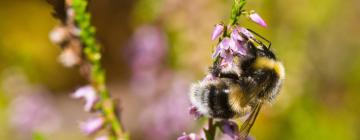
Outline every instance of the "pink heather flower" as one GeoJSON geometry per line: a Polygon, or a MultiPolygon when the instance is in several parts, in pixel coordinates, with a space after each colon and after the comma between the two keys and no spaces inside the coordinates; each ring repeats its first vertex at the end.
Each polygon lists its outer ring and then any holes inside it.
{"type": "Polygon", "coordinates": [[[245,37],[250,38],[254,38],[254,35],[249,31],[245,28],[243,27],[238,27],[240,26],[236,27],[236,30],[239,30],[237,31],[245,36],[245,37]]]}
{"type": "Polygon", "coordinates": [[[230,47],[230,43],[231,39],[227,37],[225,38],[220,42],[219,47],[224,50],[228,50],[230,47]]]}
{"type": "Polygon", "coordinates": [[[239,29],[238,31],[236,27],[235,29],[233,29],[230,36],[232,40],[243,41],[244,41],[244,39],[239,33],[239,29]]]}
{"type": "Polygon", "coordinates": [[[242,55],[246,52],[245,51],[242,47],[237,40],[233,40],[233,39],[226,37],[221,41],[217,47],[217,48],[212,57],[215,58],[216,58],[219,54],[222,59],[221,64],[221,66],[230,66],[232,65],[234,56],[232,55],[240,54],[242,55]]]}
{"type": "Polygon", "coordinates": [[[240,139],[239,134],[239,128],[237,124],[235,122],[227,120],[222,120],[220,124],[221,125],[220,128],[223,133],[229,136],[233,139],[237,140],[240,139]]]}
{"type": "Polygon", "coordinates": [[[230,37],[231,35],[231,39],[230,46],[231,48],[235,54],[245,55],[246,54],[246,50],[245,49],[242,45],[242,43],[246,40],[238,33],[240,32],[236,29],[234,29],[231,34],[230,37]]]}
{"type": "MultiPolygon", "coordinates": [[[[38,87],[28,85],[24,91],[18,91],[13,94],[21,94],[11,101],[9,105],[9,121],[11,126],[15,128],[16,132],[18,132],[20,139],[28,139],[34,131],[39,132],[44,134],[48,134],[57,131],[61,127],[62,121],[61,115],[57,112],[57,108],[52,104],[53,100],[49,93],[42,89],[36,88],[38,87]]],[[[21,86],[20,84],[16,86],[21,86]]]]}
{"type": "Polygon", "coordinates": [[[253,10],[249,16],[250,19],[254,22],[258,24],[263,27],[267,27],[267,23],[266,25],[265,21],[255,12],[253,10]]]}
{"type": "Polygon", "coordinates": [[[220,56],[223,58],[220,65],[224,67],[231,66],[232,66],[233,60],[233,55],[228,51],[224,53],[223,52],[223,56],[220,56]]]}
{"type": "Polygon", "coordinates": [[[201,137],[196,135],[195,133],[191,133],[187,135],[185,132],[184,132],[182,136],[178,137],[177,140],[201,140],[201,137]]]}
{"type": "Polygon", "coordinates": [[[227,37],[225,38],[220,42],[216,48],[216,49],[213,55],[212,54],[212,58],[216,58],[220,53],[220,56],[224,56],[224,52],[225,54],[226,52],[230,47],[230,43],[231,39],[227,37]]]}
{"type": "Polygon", "coordinates": [[[95,90],[92,86],[85,86],[80,88],[76,91],[76,92],[71,95],[72,97],[77,99],[82,98],[86,101],[85,102],[84,110],[88,112],[91,111],[91,110],[98,99],[98,97],[95,90]]]}
{"type": "Polygon", "coordinates": [[[80,123],[80,128],[84,134],[88,135],[92,134],[96,132],[102,128],[105,122],[105,119],[101,117],[97,117],[99,118],[94,118],[90,119],[85,122],[80,123]]]}
{"type": "Polygon", "coordinates": [[[230,42],[230,48],[232,52],[232,53],[236,55],[236,54],[245,55],[246,51],[245,50],[238,40],[231,39],[230,42]]]}
{"type": "Polygon", "coordinates": [[[214,26],[216,27],[215,28],[212,34],[211,40],[215,40],[217,38],[222,34],[224,30],[224,26],[222,24],[218,24],[214,26]]]}

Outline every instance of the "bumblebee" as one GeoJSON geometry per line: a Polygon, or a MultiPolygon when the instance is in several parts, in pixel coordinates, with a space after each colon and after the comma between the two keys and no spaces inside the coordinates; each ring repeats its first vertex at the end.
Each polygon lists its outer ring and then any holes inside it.
{"type": "Polygon", "coordinates": [[[214,78],[205,80],[192,85],[190,92],[190,98],[191,102],[197,109],[200,114],[211,118],[226,119],[240,117],[250,113],[249,117],[244,122],[240,130],[240,138],[245,139],[254,123],[263,103],[271,103],[278,94],[285,77],[285,71],[282,63],[278,61],[274,53],[270,49],[270,45],[266,46],[258,40],[249,38],[245,46],[248,54],[243,57],[239,57],[238,61],[235,63],[236,65],[227,70],[222,69],[218,62],[214,63],[209,72],[214,78]],[[257,46],[255,44],[256,42],[261,45],[257,46]]]}

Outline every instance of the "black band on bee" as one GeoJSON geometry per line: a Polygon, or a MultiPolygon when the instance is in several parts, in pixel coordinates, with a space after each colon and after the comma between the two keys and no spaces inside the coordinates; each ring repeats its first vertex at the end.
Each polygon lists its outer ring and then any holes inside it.
{"type": "Polygon", "coordinates": [[[211,86],[210,87],[210,92],[208,96],[208,106],[210,109],[209,114],[212,116],[216,118],[221,118],[225,119],[232,118],[235,114],[232,110],[230,105],[229,102],[229,89],[227,88],[228,87],[218,88],[213,85],[211,86]]]}

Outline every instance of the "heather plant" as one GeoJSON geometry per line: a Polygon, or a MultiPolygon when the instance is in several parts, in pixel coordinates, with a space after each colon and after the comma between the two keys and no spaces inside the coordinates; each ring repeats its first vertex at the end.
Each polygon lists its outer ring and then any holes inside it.
{"type": "MultiPolygon", "coordinates": [[[[196,84],[220,80],[217,76],[207,69],[215,62],[222,69],[242,65],[248,52],[242,45],[242,39],[258,39],[268,46],[268,44],[251,30],[260,33],[274,44],[271,49],[286,67],[287,79],[279,95],[272,104],[265,103],[247,139],[290,139],[299,140],[308,139],[355,140],[360,139],[360,112],[357,108],[360,104],[360,55],[360,51],[359,0],[350,0],[345,2],[340,0],[293,1],[270,0],[266,1],[250,0],[241,8],[234,8],[231,13],[232,0],[86,0],[86,6],[79,6],[79,0],[48,0],[53,4],[55,9],[44,0],[0,0],[0,58],[0,139],[9,140],[53,140],[120,139],[115,131],[119,130],[103,110],[106,99],[110,99],[115,108],[112,113],[133,139],[160,140],[177,139],[208,139],[212,136],[218,140],[237,139],[244,123],[250,116],[237,112],[242,118],[225,120],[217,119],[209,119],[210,113],[201,114],[196,107],[192,107],[189,98],[189,88],[192,83],[196,84]],[[111,96],[103,98],[100,91],[106,91],[111,96]],[[49,13],[53,10],[56,18],[52,18],[49,13]],[[189,115],[189,109],[196,119],[189,115]],[[116,98],[122,99],[118,103],[116,98]],[[262,28],[266,25],[269,29],[262,28]]],[[[242,66],[239,76],[246,76],[242,66]]],[[[259,48],[261,44],[247,42],[259,48]]],[[[239,83],[247,77],[239,77],[239,83]]],[[[224,75],[219,75],[224,81],[224,75]]]]}
{"type": "Polygon", "coordinates": [[[97,137],[98,140],[110,139],[123,140],[129,139],[129,135],[125,132],[120,119],[120,110],[116,103],[112,98],[105,84],[105,72],[101,64],[101,57],[102,59],[101,48],[95,38],[95,29],[91,24],[90,20],[91,16],[87,10],[88,8],[88,0],[69,0],[65,1],[49,1],[54,7],[55,12],[52,14],[60,21],[60,25],[53,30],[50,34],[50,38],[52,42],[60,46],[63,50],[59,60],[67,67],[78,66],[81,72],[89,82],[89,84],[80,88],[71,95],[71,97],[85,100],[84,111],[92,113],[93,117],[79,124],[81,129],[85,135],[93,135],[103,129],[107,130],[104,135],[97,137]]]}
{"type": "MultiPolygon", "coordinates": [[[[67,67],[78,67],[80,71],[89,81],[89,85],[85,85],[74,92],[70,97],[85,100],[84,111],[94,113],[93,117],[79,124],[81,129],[85,135],[93,135],[103,129],[107,129],[106,134],[96,139],[129,139],[129,135],[123,130],[119,115],[119,110],[114,101],[111,97],[105,85],[105,72],[101,65],[101,56],[100,45],[96,42],[95,35],[95,29],[90,22],[91,15],[87,11],[88,1],[84,0],[70,0],[66,1],[49,1],[54,7],[55,12],[53,14],[60,22],[59,26],[55,27],[50,34],[51,41],[61,47],[63,51],[59,57],[59,61],[67,67]]],[[[210,40],[220,39],[212,56],[215,66],[218,62],[222,68],[232,67],[234,57],[241,55],[246,55],[246,51],[243,46],[244,38],[241,36],[244,35],[248,38],[254,38],[251,32],[247,29],[238,25],[238,20],[241,15],[245,15],[251,20],[264,27],[268,26],[256,12],[243,10],[246,0],[234,0],[229,24],[220,23],[216,25],[210,40]]],[[[239,139],[239,128],[235,122],[229,120],[225,120],[214,122],[213,118],[208,118],[208,129],[204,129],[203,137],[209,140],[215,139],[216,128],[220,128],[221,131],[229,136],[233,139],[239,139]]],[[[138,39],[144,35],[139,31],[141,33],[134,37],[136,49],[138,53],[135,58],[142,59],[134,62],[142,62],[142,60],[146,60],[150,62],[154,59],[154,62],[161,61],[163,55],[156,55],[156,58],[142,58],[150,55],[142,55],[141,53],[149,52],[151,53],[160,49],[151,49],[157,47],[164,47],[164,45],[150,44],[138,39]]],[[[188,134],[184,133],[179,139],[201,139],[201,137],[193,133],[188,134]]],[[[202,116],[195,107],[192,107],[189,112],[198,118],[202,116]]],[[[134,70],[144,70],[137,67],[145,65],[152,66],[156,66],[150,63],[139,63],[142,65],[134,66],[134,70]]],[[[217,77],[210,74],[205,77],[204,80],[210,80],[217,77]]],[[[148,36],[152,40],[152,36],[148,36]]],[[[157,128],[155,125],[153,128],[157,128]]]]}

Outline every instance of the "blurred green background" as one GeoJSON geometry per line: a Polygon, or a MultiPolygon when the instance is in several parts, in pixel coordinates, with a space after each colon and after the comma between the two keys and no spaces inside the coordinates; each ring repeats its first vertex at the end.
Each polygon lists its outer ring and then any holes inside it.
{"type": "MultiPolygon", "coordinates": [[[[108,77],[107,82],[112,94],[121,99],[125,126],[131,133],[134,139],[174,139],[183,132],[197,132],[201,126],[188,115],[186,111],[189,105],[187,95],[189,84],[202,78],[211,62],[211,52],[217,42],[209,40],[214,25],[222,21],[226,22],[230,14],[231,0],[91,0],[90,7],[93,23],[97,29],[97,37],[103,48],[103,61],[108,77]],[[165,57],[156,59],[156,66],[151,66],[150,81],[157,84],[155,93],[143,93],[137,89],[147,85],[132,78],[139,73],[146,73],[146,68],[139,72],[133,59],[142,60],[138,53],[152,58],[153,50],[148,53],[136,52],[131,42],[139,38],[135,33],[145,29],[155,29],[163,34],[160,38],[164,46],[161,53],[165,57]],[[175,119],[163,116],[171,114],[168,108],[161,108],[161,102],[166,102],[169,107],[180,109],[183,116],[175,119]],[[171,126],[171,130],[164,132],[168,126],[161,123],[165,121],[170,124],[184,118],[184,123],[171,126]],[[156,108],[149,113],[159,115],[151,117],[143,113],[152,107],[156,108]],[[180,101],[178,107],[167,102],[180,101]],[[180,96],[172,97],[173,92],[179,92],[180,96]],[[152,127],[144,129],[146,123],[152,127]],[[185,86],[176,87],[179,83],[185,86]],[[144,108],[143,105],[149,105],[149,108],[144,108]],[[156,127],[156,131],[150,130],[156,127]]],[[[267,22],[269,27],[264,29],[242,17],[240,21],[241,25],[251,28],[272,41],[273,49],[286,67],[286,80],[280,95],[272,105],[266,105],[261,112],[251,132],[252,136],[259,140],[283,140],[292,139],[296,140],[343,139],[355,140],[360,139],[360,109],[355,109],[360,106],[360,25],[360,0],[342,0],[249,0],[244,9],[255,9],[267,22]]],[[[49,33],[59,22],[51,17],[52,7],[44,0],[1,0],[0,6],[0,139],[32,139],[32,135],[39,133],[52,140],[75,139],[90,139],[83,135],[78,128],[78,123],[90,115],[82,112],[82,102],[69,99],[69,94],[77,88],[86,84],[76,68],[65,68],[57,61],[61,49],[49,41],[49,33]],[[25,110],[34,102],[28,101],[28,97],[36,98],[41,104],[25,110]],[[41,95],[39,100],[35,95],[41,95]],[[39,112],[28,111],[32,109],[39,112]]]]}

